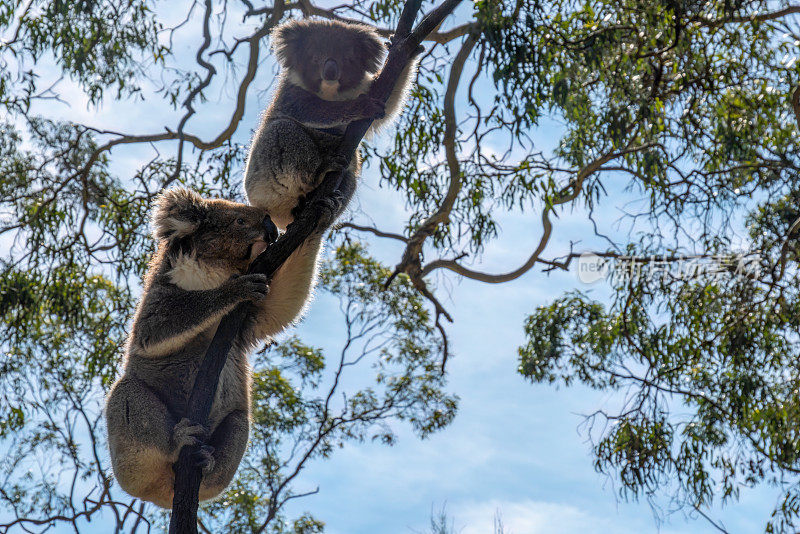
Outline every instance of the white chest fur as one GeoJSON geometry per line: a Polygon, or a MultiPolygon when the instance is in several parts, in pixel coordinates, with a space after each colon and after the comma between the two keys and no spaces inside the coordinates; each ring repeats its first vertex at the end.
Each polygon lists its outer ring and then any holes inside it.
{"type": "Polygon", "coordinates": [[[230,270],[225,268],[211,265],[201,261],[192,256],[181,253],[172,261],[172,268],[168,273],[171,281],[176,285],[182,289],[192,291],[213,289],[218,287],[233,274],[230,270]]]}

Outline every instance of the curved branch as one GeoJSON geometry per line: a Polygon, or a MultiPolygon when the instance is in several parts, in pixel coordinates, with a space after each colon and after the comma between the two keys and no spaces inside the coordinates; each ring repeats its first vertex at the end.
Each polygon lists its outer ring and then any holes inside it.
{"type": "MultiPolygon", "coordinates": [[[[218,148],[232,137],[245,113],[246,98],[247,92],[257,72],[260,52],[260,42],[280,20],[283,11],[277,7],[282,3],[276,2],[276,10],[270,19],[250,37],[243,41],[249,43],[249,54],[246,71],[238,87],[235,107],[227,126],[213,139],[209,141],[205,141],[195,135],[184,133],[181,128],[194,113],[193,108],[183,116],[177,131],[167,129],[164,133],[135,135],[125,134],[118,132],[87,127],[88,129],[100,134],[113,134],[119,136],[107,142],[97,148],[77,176],[87,176],[92,167],[103,153],[118,145],[158,142],[172,140],[177,140],[190,143],[196,148],[202,151],[218,148]]],[[[191,95],[184,103],[190,106],[191,95]]]]}
{"type": "Polygon", "coordinates": [[[443,259],[435,260],[425,265],[422,271],[422,275],[424,276],[439,268],[446,268],[464,277],[483,282],[497,284],[513,280],[521,276],[533,267],[549,241],[552,233],[552,224],[548,216],[553,208],[547,207],[542,211],[542,223],[543,229],[542,236],[536,249],[526,262],[518,268],[510,272],[502,274],[491,274],[473,270],[463,266],[454,260],[445,260],[443,259]]]}
{"type": "Polygon", "coordinates": [[[487,283],[501,283],[510,281],[520,277],[534,266],[548,243],[552,233],[552,224],[549,217],[556,206],[570,202],[576,199],[582,189],[585,179],[597,171],[606,163],[620,156],[652,147],[653,142],[635,147],[629,147],[621,151],[610,153],[596,159],[579,171],[573,182],[545,207],[542,213],[542,220],[543,232],[537,247],[528,259],[518,269],[502,274],[493,274],[472,270],[452,260],[439,259],[431,262],[424,266],[420,275],[425,276],[438,268],[445,268],[455,272],[465,277],[487,283]]]}
{"type": "MultiPolygon", "coordinates": [[[[440,370],[443,374],[448,356],[448,344],[445,331],[439,320],[442,315],[451,323],[453,319],[429,289],[423,277],[421,266],[422,248],[426,239],[434,234],[439,225],[449,222],[449,215],[454,206],[462,186],[461,170],[456,151],[456,143],[457,125],[455,117],[455,96],[465,63],[478,41],[478,32],[471,32],[461,47],[453,62],[444,99],[445,132],[443,139],[450,176],[450,182],[446,193],[438,210],[424,221],[410,238],[406,240],[407,245],[400,262],[385,283],[385,287],[389,286],[395,277],[402,272],[406,273],[414,286],[434,307],[436,319],[435,323],[442,336],[444,352],[440,370]]],[[[421,22],[410,38],[418,43],[426,27],[432,31],[436,26],[435,10],[421,22]]]]}
{"type": "Polygon", "coordinates": [[[477,42],[478,36],[472,32],[462,46],[453,62],[446,90],[444,102],[445,129],[443,140],[450,176],[448,189],[437,211],[422,222],[410,238],[400,263],[396,267],[394,272],[387,281],[386,286],[390,284],[394,277],[401,272],[407,273],[413,279],[421,276],[420,265],[422,249],[425,241],[434,234],[439,225],[449,223],[449,216],[454,206],[462,185],[460,164],[456,152],[456,140],[457,126],[455,118],[455,96],[465,63],[477,42]]]}

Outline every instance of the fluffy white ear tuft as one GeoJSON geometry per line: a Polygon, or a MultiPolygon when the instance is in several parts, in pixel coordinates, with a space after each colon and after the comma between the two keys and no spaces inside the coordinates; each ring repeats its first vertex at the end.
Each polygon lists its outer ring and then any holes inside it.
{"type": "Polygon", "coordinates": [[[272,30],[270,37],[272,48],[280,65],[285,69],[298,65],[302,51],[304,38],[309,34],[308,23],[304,21],[294,20],[290,20],[278,26],[272,30]]]}
{"type": "Polygon", "coordinates": [[[206,201],[191,190],[182,188],[163,191],[156,200],[152,218],[152,225],[154,236],[158,239],[164,239],[168,240],[180,238],[189,235],[198,229],[206,211],[206,201]]]}

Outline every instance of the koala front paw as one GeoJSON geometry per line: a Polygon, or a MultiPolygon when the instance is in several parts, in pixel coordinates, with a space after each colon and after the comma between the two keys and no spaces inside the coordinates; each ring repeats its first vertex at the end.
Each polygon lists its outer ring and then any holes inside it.
{"type": "Polygon", "coordinates": [[[327,174],[329,172],[335,172],[339,173],[349,166],[350,162],[347,158],[341,155],[338,154],[327,157],[325,163],[325,170],[324,174],[327,174]]]}
{"type": "MultiPolygon", "coordinates": [[[[397,39],[394,35],[385,43],[388,51],[390,50],[402,42],[402,39],[397,39]]],[[[425,47],[420,44],[411,54],[411,59],[421,54],[425,51],[425,47]]]]}
{"type": "Polygon", "coordinates": [[[269,291],[268,280],[266,275],[262,274],[248,274],[232,278],[231,282],[237,295],[243,300],[258,301],[264,298],[269,291]]]}
{"type": "Polygon", "coordinates": [[[195,449],[192,453],[192,458],[194,462],[194,465],[201,468],[204,477],[213,471],[215,464],[215,460],[213,456],[214,448],[208,445],[201,445],[200,447],[195,449]]]}
{"type": "Polygon", "coordinates": [[[380,119],[386,116],[385,107],[385,103],[379,99],[373,98],[365,94],[362,94],[357,97],[357,105],[361,112],[362,118],[369,119],[380,119]]]}
{"type": "Polygon", "coordinates": [[[205,427],[186,418],[182,418],[173,428],[172,437],[173,446],[178,451],[186,446],[193,447],[197,447],[201,446],[208,433],[205,427]]]}
{"type": "Polygon", "coordinates": [[[305,195],[301,195],[297,200],[297,204],[295,206],[291,211],[291,216],[293,221],[297,219],[305,208],[307,203],[307,199],[305,195]]]}

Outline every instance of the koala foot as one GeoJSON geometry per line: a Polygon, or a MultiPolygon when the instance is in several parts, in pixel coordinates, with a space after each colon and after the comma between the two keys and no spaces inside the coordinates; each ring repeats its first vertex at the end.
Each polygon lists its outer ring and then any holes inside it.
{"type": "Polygon", "coordinates": [[[332,196],[321,198],[314,204],[318,215],[317,227],[318,231],[323,231],[330,227],[344,210],[344,198],[339,193],[332,196]]]}
{"type": "Polygon", "coordinates": [[[215,464],[215,460],[213,456],[214,448],[208,445],[202,445],[193,451],[192,456],[196,466],[200,467],[202,470],[203,476],[206,476],[213,471],[215,464]]]}
{"type": "Polygon", "coordinates": [[[303,195],[298,198],[296,206],[291,210],[292,221],[297,220],[300,214],[304,209],[307,204],[307,200],[305,195],[303,195]]]}
{"type": "Polygon", "coordinates": [[[193,422],[187,418],[183,418],[173,427],[172,440],[174,445],[178,451],[185,446],[194,447],[202,445],[203,441],[207,435],[207,430],[203,425],[193,422]]]}
{"type": "Polygon", "coordinates": [[[269,291],[268,280],[265,274],[247,274],[233,277],[230,281],[236,294],[238,294],[242,300],[258,301],[264,298],[269,291]]]}
{"type": "Polygon", "coordinates": [[[366,94],[362,94],[357,97],[357,106],[361,111],[361,118],[370,119],[379,119],[386,116],[385,107],[385,103],[378,99],[370,97],[366,94]]]}

